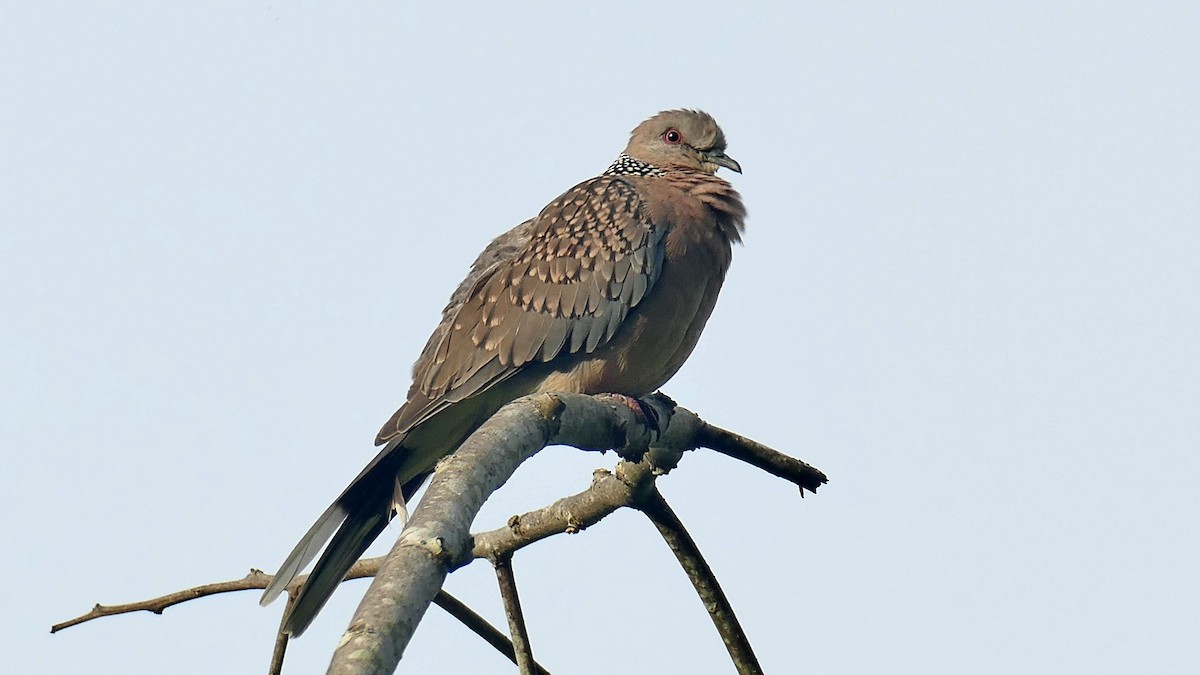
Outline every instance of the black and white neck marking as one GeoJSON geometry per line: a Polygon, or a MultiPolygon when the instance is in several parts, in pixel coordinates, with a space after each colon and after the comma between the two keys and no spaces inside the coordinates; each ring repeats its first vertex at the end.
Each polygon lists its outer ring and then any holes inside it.
{"type": "Polygon", "coordinates": [[[618,157],[608,168],[603,174],[608,175],[635,176],[642,176],[657,177],[665,175],[664,171],[658,167],[636,159],[622,153],[618,157]]]}

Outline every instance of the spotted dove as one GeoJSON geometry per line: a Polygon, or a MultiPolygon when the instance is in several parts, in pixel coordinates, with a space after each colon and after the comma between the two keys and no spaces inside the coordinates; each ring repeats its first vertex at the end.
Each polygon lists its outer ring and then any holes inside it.
{"type": "Polygon", "coordinates": [[[626,148],[603,174],[580,183],[551,202],[538,215],[490,242],[453,295],[415,365],[406,403],[385,423],[375,442],[385,446],[317,520],[286,559],[263,596],[263,605],[275,599],[332,537],[285,621],[284,630],[295,636],[302,634],[353,564],[442,459],[506,402],[537,392],[614,393],[637,397],[652,393],[678,370],[692,351],[713,308],[731,260],[731,244],[740,241],[745,211],[737,191],[715,173],[720,166],[741,173],[740,165],[725,154],[726,138],[712,117],[700,111],[674,110],[659,113],[636,127],[626,148]]]}

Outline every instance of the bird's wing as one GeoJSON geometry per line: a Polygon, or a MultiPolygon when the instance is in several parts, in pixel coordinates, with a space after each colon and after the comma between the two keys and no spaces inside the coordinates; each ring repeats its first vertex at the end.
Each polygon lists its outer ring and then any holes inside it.
{"type": "MultiPolygon", "coordinates": [[[[407,462],[437,461],[424,447],[414,456],[414,448],[403,445],[413,427],[515,375],[523,366],[588,354],[611,339],[629,313],[650,292],[662,271],[665,226],[652,221],[634,185],[615,176],[602,176],[580,183],[547,206],[538,216],[494,240],[481,255],[443,313],[443,318],[414,366],[414,381],[406,404],[385,424],[376,441],[387,444],[312,526],[288,556],[262,597],[263,605],[275,599],[332,537],[290,612],[285,629],[295,635],[302,633],[348,570],[386,524],[388,499],[393,498],[396,476],[407,462]]],[[[401,500],[409,498],[432,465],[407,472],[401,500]]]]}
{"type": "Polygon", "coordinates": [[[651,291],[662,269],[664,228],[649,217],[636,188],[623,178],[602,175],[579,184],[546,206],[539,215],[494,241],[479,259],[443,314],[443,319],[414,366],[414,379],[408,402],[386,423],[376,440],[381,444],[403,433],[450,405],[473,396],[516,374],[525,364],[550,361],[570,355],[590,353],[611,339],[631,310],[651,291]]]}

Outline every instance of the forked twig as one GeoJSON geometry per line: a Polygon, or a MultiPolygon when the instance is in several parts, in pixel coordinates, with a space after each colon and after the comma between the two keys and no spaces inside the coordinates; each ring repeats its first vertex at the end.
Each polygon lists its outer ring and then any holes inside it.
{"type": "MultiPolygon", "coordinates": [[[[513,643],[501,632],[463,603],[452,596],[443,592],[434,598],[434,603],[452,615],[503,654],[514,664],[518,664],[513,643]]],[[[548,671],[534,660],[532,666],[534,675],[551,675],[548,671]]]]}
{"type": "MultiPolygon", "coordinates": [[[[88,613],[53,626],[52,633],[100,618],[143,611],[161,615],[166,608],[191,600],[229,592],[265,589],[273,577],[254,568],[247,576],[240,579],[203,585],[146,600],[117,605],[95,605],[88,613]]],[[[433,602],[459,621],[515,664],[517,663],[513,645],[503,633],[459,600],[443,590],[438,592],[433,602]]],[[[280,675],[288,641],[287,635],[280,632],[276,636],[268,675],[280,675]]],[[[373,577],[383,560],[381,556],[358,561],[347,576],[347,580],[373,577]]],[[[289,589],[288,603],[283,614],[285,618],[295,597],[295,589],[306,580],[306,576],[300,576],[289,589]]],[[[548,671],[535,662],[532,671],[538,675],[550,675],[548,671]]]]}
{"type": "MultiPolygon", "coordinates": [[[[500,631],[439,588],[447,573],[478,558],[505,561],[497,567],[497,575],[510,574],[512,552],[553,534],[578,532],[623,506],[633,506],[648,515],[678,558],[707,608],[741,674],[762,672],[734,613],[698,549],[654,485],[655,477],[670,470],[684,450],[705,447],[753,465],[811,492],[828,480],[818,469],[747,438],[709,424],[659,394],[644,401],[656,408],[654,428],[634,415],[627,404],[606,395],[540,394],[513,402],[477,431],[455,454],[442,463],[425,498],[389,556],[358,561],[346,578],[377,577],[335,655],[331,672],[360,672],[362,663],[337,668],[340,654],[369,652],[379,657],[371,666],[380,672],[391,672],[429,602],[437,603],[528,673],[549,674],[533,660],[518,602],[513,634],[522,645],[516,649],[500,631]],[[594,450],[615,449],[624,457],[613,472],[598,470],[589,489],[509,520],[508,526],[470,536],[469,526],[486,496],[508,477],[524,458],[555,442],[594,450]],[[435,490],[440,479],[457,484],[454,489],[435,490]],[[410,527],[424,517],[422,528],[410,527]],[[373,593],[379,585],[384,594],[373,593]]],[[[265,588],[273,577],[256,569],[243,579],[204,585],[140,602],[109,606],[96,605],[86,614],[53,626],[51,633],[101,617],[138,611],[160,614],[168,607],[196,598],[233,591],[265,588]]],[[[289,639],[281,633],[274,644],[270,674],[279,675],[289,639]]],[[[298,577],[288,587],[289,601],[306,577],[298,577]]]]}

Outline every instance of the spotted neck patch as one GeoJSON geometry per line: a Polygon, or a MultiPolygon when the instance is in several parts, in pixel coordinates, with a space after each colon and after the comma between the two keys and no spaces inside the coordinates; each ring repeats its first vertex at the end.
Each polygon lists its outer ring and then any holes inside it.
{"type": "Polygon", "coordinates": [[[656,177],[666,175],[663,170],[655,166],[633,158],[623,153],[618,156],[618,157],[608,168],[603,174],[608,175],[637,176],[647,176],[656,177]]]}

